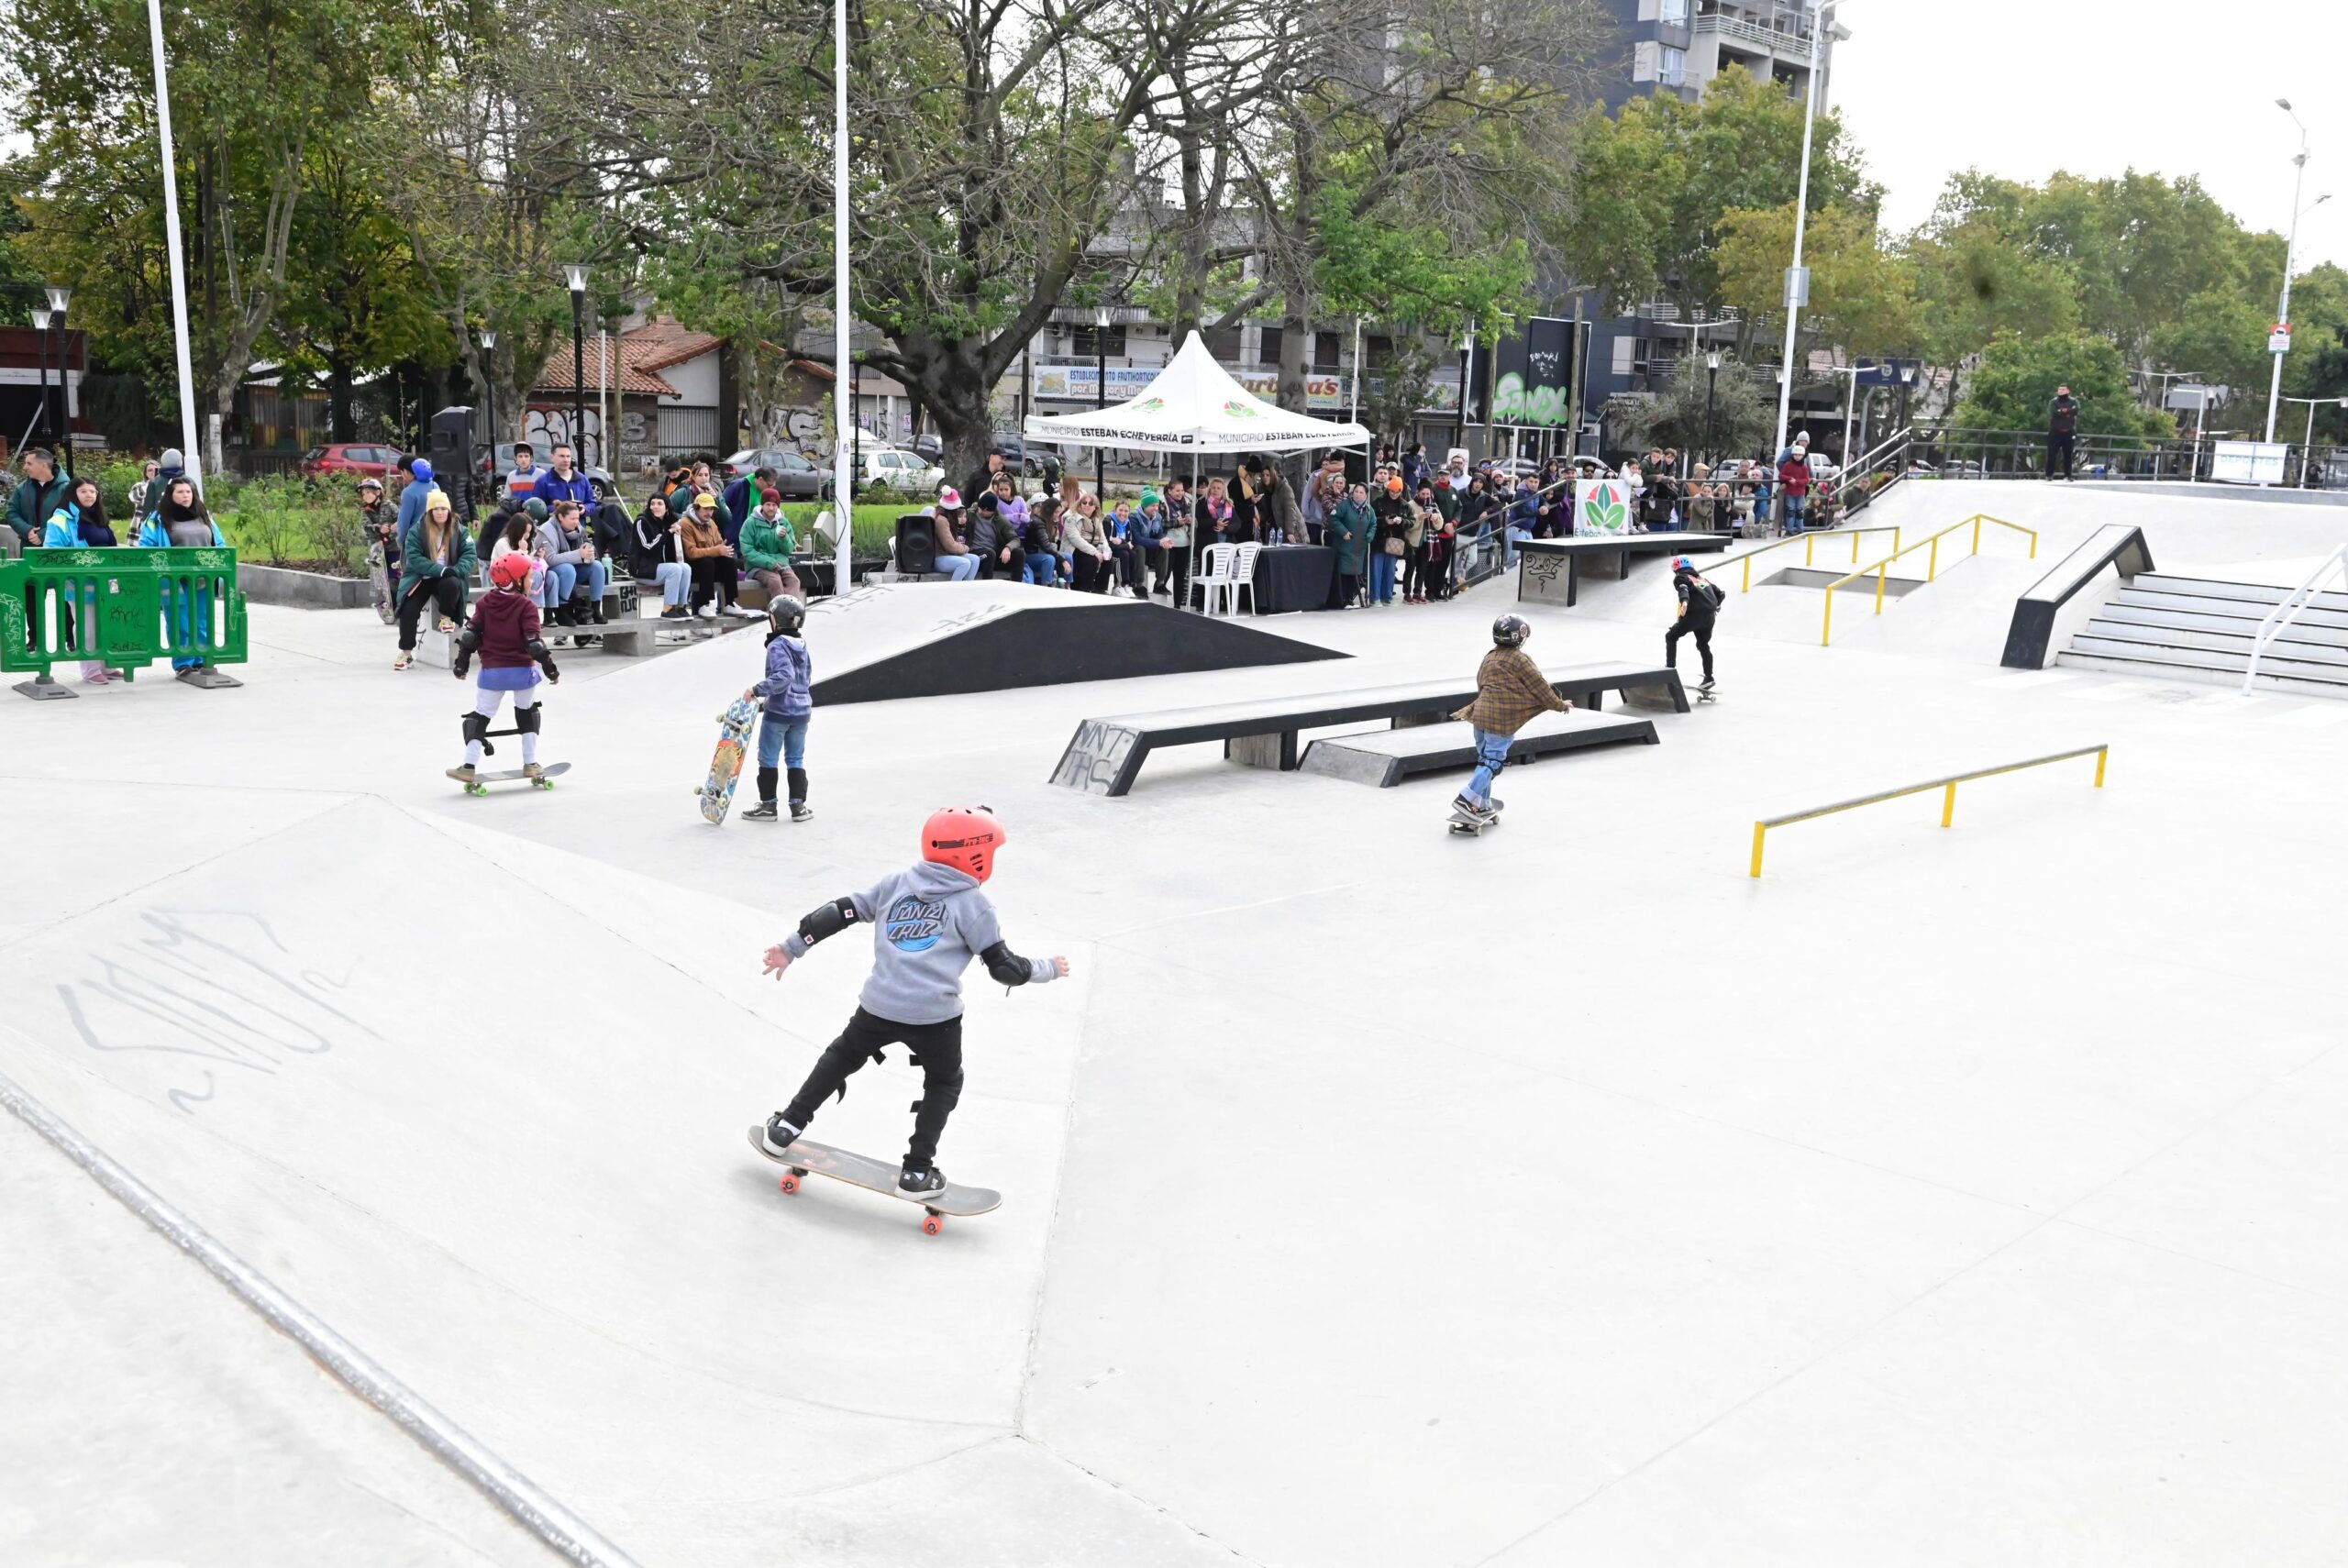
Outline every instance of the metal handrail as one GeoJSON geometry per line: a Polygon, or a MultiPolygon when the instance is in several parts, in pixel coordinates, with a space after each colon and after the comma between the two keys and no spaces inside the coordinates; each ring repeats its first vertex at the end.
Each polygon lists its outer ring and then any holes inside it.
{"type": "Polygon", "coordinates": [[[2262,622],[2253,643],[2242,690],[2245,696],[2252,693],[2260,661],[2266,647],[2311,601],[2322,582],[2335,571],[2348,570],[2348,544],[2336,548],[2290,596],[2276,604],[2262,622]]]}
{"type": "Polygon", "coordinates": [[[1812,809],[1755,822],[1749,875],[1755,879],[1761,876],[1767,830],[1939,788],[1944,791],[1942,827],[1953,826],[1956,787],[1959,783],[2090,755],[2099,757],[2093,786],[2100,790],[2105,784],[2110,744],[2102,743],[2050,755],[1944,777],[1812,809]]]}
{"type": "Polygon", "coordinates": [[[2038,531],[1999,518],[1978,513],[1899,549],[1877,563],[1853,572],[1826,585],[1822,646],[1831,646],[1832,613],[1834,592],[1871,572],[1877,576],[1874,613],[1881,615],[1889,564],[1908,553],[1930,546],[1927,582],[1936,580],[1939,540],[1969,525],[1974,530],[1970,554],[1978,555],[1983,523],[1994,523],[2030,536],[2030,558],[2034,559],[2038,544],[2038,531]]]}
{"type": "Polygon", "coordinates": [[[1852,558],[1855,563],[1859,556],[1859,536],[1870,533],[1889,532],[1894,535],[1895,551],[1898,547],[1900,529],[1898,525],[1873,525],[1861,528],[1809,530],[1766,544],[1735,558],[1744,564],[1741,591],[1750,591],[1750,561],[1759,555],[1800,542],[1806,542],[1805,566],[1814,565],[1814,547],[1819,538],[1839,538],[1847,534],[1852,537],[1852,558]]]}

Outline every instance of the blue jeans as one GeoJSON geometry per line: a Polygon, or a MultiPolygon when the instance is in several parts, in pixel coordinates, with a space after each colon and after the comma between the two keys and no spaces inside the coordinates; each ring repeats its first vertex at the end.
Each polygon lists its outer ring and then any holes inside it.
{"type": "MultiPolygon", "coordinates": [[[[570,563],[550,563],[547,569],[545,582],[546,602],[542,608],[554,609],[568,602],[577,588],[583,569],[570,563]]],[[[604,596],[607,580],[607,565],[600,558],[583,568],[591,600],[599,605],[604,596]]]]}
{"type": "Polygon", "coordinates": [[[1512,737],[1484,731],[1479,727],[1473,733],[1479,765],[1463,793],[1479,807],[1489,807],[1492,786],[1506,765],[1512,737]]]}
{"type": "Polygon", "coordinates": [[[761,768],[775,767],[780,756],[785,767],[797,768],[803,767],[805,740],[811,716],[781,717],[768,712],[761,719],[758,746],[759,765],[761,768]]]}
{"type": "Polygon", "coordinates": [[[1024,560],[1024,580],[1037,586],[1051,587],[1055,585],[1059,566],[1059,557],[1051,553],[1038,552],[1027,556],[1024,560]]]}
{"type": "Polygon", "coordinates": [[[1512,569],[1516,564],[1517,546],[1533,538],[1531,533],[1522,525],[1512,524],[1505,530],[1506,550],[1505,567],[1512,569]]]}
{"type": "Polygon", "coordinates": [[[657,562],[652,569],[659,584],[664,607],[681,607],[689,604],[691,596],[691,570],[683,562],[657,562]]]}
{"type": "Polygon", "coordinates": [[[1806,497],[1788,492],[1782,496],[1783,525],[1788,533],[1800,532],[1802,528],[1806,497]]]}
{"type": "MultiPolygon", "coordinates": [[[[209,644],[212,599],[210,591],[183,592],[172,580],[166,580],[161,591],[167,625],[174,641],[184,646],[192,643],[199,646],[209,644]]],[[[205,661],[200,657],[176,657],[172,661],[175,672],[203,667],[205,661]]],[[[94,643],[97,640],[94,604],[84,635],[94,643]]]]}
{"type": "Polygon", "coordinates": [[[954,581],[966,581],[976,578],[979,567],[978,558],[969,555],[942,555],[936,556],[935,568],[954,581]]]}
{"type": "Polygon", "coordinates": [[[1397,571],[1401,558],[1388,554],[1380,547],[1371,558],[1371,600],[1376,602],[1392,602],[1395,594],[1397,571]]]}

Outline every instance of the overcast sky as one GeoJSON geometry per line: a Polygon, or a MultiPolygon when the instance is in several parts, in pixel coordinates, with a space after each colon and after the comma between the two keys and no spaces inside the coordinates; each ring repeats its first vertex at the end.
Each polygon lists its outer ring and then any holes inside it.
{"type": "Polygon", "coordinates": [[[1844,0],[1839,15],[1854,36],[1836,49],[1831,89],[1886,196],[1887,225],[1903,230],[1926,217],[1948,173],[1967,167],[2034,182],[2061,168],[2088,176],[2119,175],[2130,167],[2171,176],[2191,172],[2247,226],[2284,231],[2289,222],[2298,129],[2272,100],[2287,96],[2308,128],[2310,154],[2303,202],[2331,192],[2335,197],[2300,222],[2300,269],[2326,259],[2348,265],[2348,116],[2331,85],[2348,59],[2348,0],[2186,4],[2172,0],[1844,0]]]}

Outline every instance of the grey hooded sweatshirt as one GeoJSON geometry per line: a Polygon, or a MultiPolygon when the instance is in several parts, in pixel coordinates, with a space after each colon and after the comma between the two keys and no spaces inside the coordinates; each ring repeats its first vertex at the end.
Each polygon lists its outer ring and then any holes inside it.
{"type": "MultiPolygon", "coordinates": [[[[956,868],[924,860],[850,897],[858,922],[873,924],[875,964],[858,999],[865,1010],[892,1021],[909,1024],[940,1023],[962,1014],[961,976],[973,959],[1003,940],[995,910],[974,878],[956,868]]],[[[1044,984],[1057,977],[1057,966],[1049,960],[1010,957],[1025,968],[1027,983],[1044,984]]],[[[781,944],[794,961],[804,956],[814,944],[795,932],[781,944]]]]}

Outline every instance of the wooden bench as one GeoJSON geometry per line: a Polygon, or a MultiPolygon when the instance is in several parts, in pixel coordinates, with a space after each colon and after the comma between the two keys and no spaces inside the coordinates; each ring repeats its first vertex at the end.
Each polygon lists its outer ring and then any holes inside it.
{"type": "MultiPolygon", "coordinates": [[[[1414,774],[1474,767],[1479,760],[1472,724],[1453,721],[1314,740],[1307,749],[1299,768],[1301,772],[1390,788],[1414,774]]],[[[1512,763],[1527,763],[1542,756],[1594,746],[1634,742],[1660,744],[1653,719],[1578,710],[1568,713],[1541,713],[1512,738],[1508,756],[1512,763]]]]}
{"type": "Polygon", "coordinates": [[[1626,573],[1629,560],[1634,556],[1711,553],[1724,550],[1735,536],[1723,533],[1667,532],[1664,533],[1531,540],[1520,542],[1518,601],[1571,607],[1577,602],[1579,581],[1585,575],[1621,578],[1626,573]]]}
{"type": "MultiPolygon", "coordinates": [[[[1300,732],[1385,719],[1395,728],[1449,723],[1454,712],[1474,701],[1477,690],[1471,679],[1247,701],[1192,708],[1091,719],[1080,723],[1049,778],[1053,784],[1112,797],[1126,794],[1150,752],[1167,746],[1221,741],[1227,759],[1290,772],[1300,766],[1300,732]]],[[[1675,669],[1610,662],[1543,672],[1556,692],[1586,711],[1598,711],[1607,691],[1619,692],[1628,705],[1688,712],[1689,703],[1675,669]]]]}

